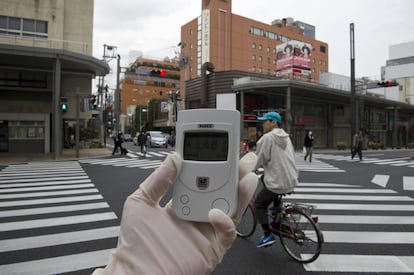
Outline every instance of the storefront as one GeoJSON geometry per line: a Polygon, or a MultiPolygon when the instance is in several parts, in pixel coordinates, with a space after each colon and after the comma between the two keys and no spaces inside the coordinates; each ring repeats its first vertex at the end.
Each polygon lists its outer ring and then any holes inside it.
{"type": "Polygon", "coordinates": [[[0,114],[3,119],[0,123],[0,151],[3,152],[26,153],[39,153],[50,152],[50,114],[24,114],[2,113],[0,114]]]}

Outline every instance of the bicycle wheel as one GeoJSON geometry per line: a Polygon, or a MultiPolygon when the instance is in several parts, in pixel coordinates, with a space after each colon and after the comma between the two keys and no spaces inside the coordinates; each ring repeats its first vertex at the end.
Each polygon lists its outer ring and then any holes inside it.
{"type": "Polygon", "coordinates": [[[249,204],[244,213],[241,219],[239,224],[236,227],[237,236],[244,238],[251,236],[254,232],[256,228],[257,224],[257,220],[256,215],[254,208],[255,207],[250,204],[249,204]]]}
{"type": "Polygon", "coordinates": [[[310,216],[301,209],[295,207],[286,209],[286,213],[282,219],[282,223],[280,225],[280,233],[279,235],[281,243],[284,249],[288,254],[291,257],[295,260],[302,263],[308,263],[317,259],[321,251],[323,240],[323,236],[321,231],[310,216]]]}

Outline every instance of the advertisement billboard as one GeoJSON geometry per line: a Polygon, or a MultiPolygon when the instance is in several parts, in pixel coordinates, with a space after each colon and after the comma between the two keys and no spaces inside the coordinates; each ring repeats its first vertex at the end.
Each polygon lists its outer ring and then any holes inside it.
{"type": "Polygon", "coordinates": [[[311,44],[295,40],[292,40],[276,46],[276,69],[278,75],[282,75],[290,73],[308,74],[311,69],[312,64],[311,59],[312,55],[311,54],[312,48],[311,44]],[[295,68],[300,70],[292,70],[295,68]]]}

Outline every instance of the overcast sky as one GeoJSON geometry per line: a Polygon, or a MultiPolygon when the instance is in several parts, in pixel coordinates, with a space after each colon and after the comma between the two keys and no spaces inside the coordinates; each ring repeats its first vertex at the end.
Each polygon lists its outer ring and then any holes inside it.
{"type": "MultiPolygon", "coordinates": [[[[389,46],[406,42],[414,41],[414,1],[410,0],[302,0],[290,1],[268,0],[251,1],[247,0],[232,0],[232,12],[241,16],[270,24],[272,20],[288,17],[292,17],[296,20],[308,23],[316,27],[316,39],[328,43],[329,47],[329,72],[350,76],[350,38],[349,27],[350,23],[355,23],[355,72],[357,77],[367,76],[373,79],[380,79],[380,67],[384,65],[389,55],[389,46]]],[[[121,59],[121,66],[129,66],[129,51],[142,51],[145,56],[162,57],[168,56],[172,57],[180,40],[180,30],[182,25],[197,17],[201,14],[201,0],[159,0],[155,1],[133,0],[95,0],[94,18],[93,51],[94,56],[101,59],[103,54],[103,44],[117,46],[121,59]]],[[[113,69],[117,65],[114,59],[110,64],[113,69]]]]}

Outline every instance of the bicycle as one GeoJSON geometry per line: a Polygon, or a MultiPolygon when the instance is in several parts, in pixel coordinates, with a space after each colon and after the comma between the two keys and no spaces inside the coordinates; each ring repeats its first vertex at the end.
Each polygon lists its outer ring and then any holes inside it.
{"type": "MultiPolygon", "coordinates": [[[[324,241],[323,234],[319,227],[317,216],[312,216],[313,206],[304,204],[290,203],[285,203],[281,200],[284,195],[277,195],[274,205],[274,209],[268,211],[271,232],[279,237],[282,246],[289,256],[299,263],[309,263],[315,261],[321,253],[322,245],[324,241]],[[276,206],[276,202],[280,203],[276,206]]],[[[236,228],[238,236],[242,238],[250,237],[255,231],[257,224],[257,220],[254,203],[254,196],[245,211],[240,222],[236,228]]]]}

